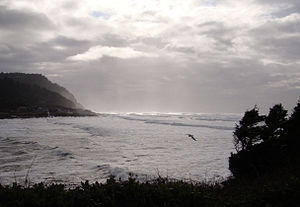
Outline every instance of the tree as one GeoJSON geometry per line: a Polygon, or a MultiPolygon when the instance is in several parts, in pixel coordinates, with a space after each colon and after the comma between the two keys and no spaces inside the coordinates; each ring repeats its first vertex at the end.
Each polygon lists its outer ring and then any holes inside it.
{"type": "Polygon", "coordinates": [[[267,116],[263,116],[259,115],[256,105],[252,110],[245,112],[244,116],[236,127],[234,134],[234,144],[238,153],[232,153],[229,159],[229,168],[233,175],[237,177],[240,176],[259,176],[265,173],[271,172],[277,169],[285,169],[283,168],[291,169],[291,162],[295,162],[295,165],[299,165],[300,159],[300,100],[289,118],[287,118],[287,110],[285,110],[281,104],[274,105],[270,110],[267,116]]]}
{"type": "Polygon", "coordinates": [[[283,104],[277,104],[270,108],[270,110],[268,116],[266,116],[265,120],[265,124],[266,124],[262,133],[262,139],[265,141],[270,139],[274,139],[278,138],[284,134],[285,134],[285,130],[287,121],[287,110],[284,109],[282,105],[283,104]]]}
{"type": "Polygon", "coordinates": [[[293,147],[297,148],[298,149],[299,144],[300,146],[300,102],[299,100],[291,115],[287,123],[288,135],[289,140],[290,140],[289,144],[293,147]]]}
{"type": "Polygon", "coordinates": [[[236,125],[236,128],[234,132],[234,144],[237,151],[242,151],[246,150],[246,151],[250,150],[253,145],[257,143],[260,143],[262,140],[260,135],[263,129],[263,127],[259,125],[263,120],[264,122],[264,116],[259,115],[258,108],[255,106],[252,110],[248,111],[246,111],[243,117],[239,123],[239,125],[236,125]]]}
{"type": "Polygon", "coordinates": [[[295,124],[295,127],[299,128],[300,120],[300,102],[299,100],[295,108],[294,109],[292,114],[291,115],[290,119],[289,120],[293,123],[291,124],[295,124]]]}

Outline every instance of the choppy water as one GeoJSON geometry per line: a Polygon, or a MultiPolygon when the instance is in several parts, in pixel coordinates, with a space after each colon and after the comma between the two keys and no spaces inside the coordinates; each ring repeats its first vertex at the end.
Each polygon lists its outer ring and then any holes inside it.
{"type": "Polygon", "coordinates": [[[5,119],[0,121],[0,184],[10,184],[16,181],[20,183],[25,182],[26,175],[31,183],[44,182],[63,182],[69,184],[75,184],[85,180],[96,181],[104,181],[111,175],[124,179],[128,177],[128,173],[136,174],[142,179],[155,177],[159,175],[174,178],[200,181],[229,176],[228,163],[228,158],[233,151],[232,134],[235,124],[242,116],[235,114],[103,114],[97,117],[61,118],[5,119]],[[194,141],[185,134],[193,134],[198,141],[194,141]]]}

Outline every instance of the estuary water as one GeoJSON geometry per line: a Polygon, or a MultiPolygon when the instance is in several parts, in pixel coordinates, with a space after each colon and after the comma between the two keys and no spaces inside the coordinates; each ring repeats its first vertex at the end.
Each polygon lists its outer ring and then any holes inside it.
{"type": "Polygon", "coordinates": [[[0,183],[6,185],[14,182],[23,183],[27,180],[32,184],[40,182],[53,183],[77,184],[84,180],[104,182],[111,175],[121,179],[126,179],[130,173],[137,175],[139,180],[152,179],[158,176],[194,181],[202,181],[217,180],[231,176],[228,167],[228,158],[234,150],[232,139],[233,132],[235,125],[241,118],[241,114],[195,114],[125,113],[103,114],[96,117],[64,117],[17,119],[0,119],[0,183]],[[196,142],[186,135],[191,133],[197,140],[196,142]]]}

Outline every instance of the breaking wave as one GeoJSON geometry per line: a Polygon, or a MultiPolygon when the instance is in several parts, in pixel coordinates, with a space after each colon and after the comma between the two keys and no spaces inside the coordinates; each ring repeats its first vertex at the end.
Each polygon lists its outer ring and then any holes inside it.
{"type": "Polygon", "coordinates": [[[127,179],[131,174],[138,175],[139,180],[154,178],[157,174],[174,178],[195,180],[208,179],[216,175],[224,177],[231,175],[228,169],[228,158],[234,149],[232,142],[232,131],[240,115],[230,114],[194,114],[128,113],[126,114],[101,114],[96,117],[61,117],[32,119],[28,120],[22,119],[0,120],[0,184],[9,184],[23,179],[29,168],[31,168],[29,176],[32,182],[51,181],[55,182],[61,181],[67,184],[79,183],[84,180],[97,181],[104,181],[112,175],[117,179],[127,179]],[[192,134],[198,139],[197,143],[185,135],[192,134]]]}

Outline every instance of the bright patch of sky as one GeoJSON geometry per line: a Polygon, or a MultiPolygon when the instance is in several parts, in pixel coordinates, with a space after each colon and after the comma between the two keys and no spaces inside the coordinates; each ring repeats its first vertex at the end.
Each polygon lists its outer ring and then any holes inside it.
{"type": "Polygon", "coordinates": [[[126,47],[124,48],[117,47],[113,47],[99,46],[101,45],[90,48],[89,49],[89,50],[83,53],[68,57],[67,60],[80,61],[87,61],[96,60],[101,58],[104,56],[108,56],[115,57],[123,59],[127,59],[140,57],[145,56],[150,56],[142,52],[134,50],[134,49],[126,47]]]}
{"type": "Polygon", "coordinates": [[[213,7],[217,6],[217,1],[213,0],[206,0],[202,1],[204,3],[202,4],[209,7],[213,7]]]}
{"type": "Polygon", "coordinates": [[[94,11],[90,13],[91,16],[96,17],[100,17],[107,20],[108,19],[112,16],[110,14],[99,11],[94,11]]]}

